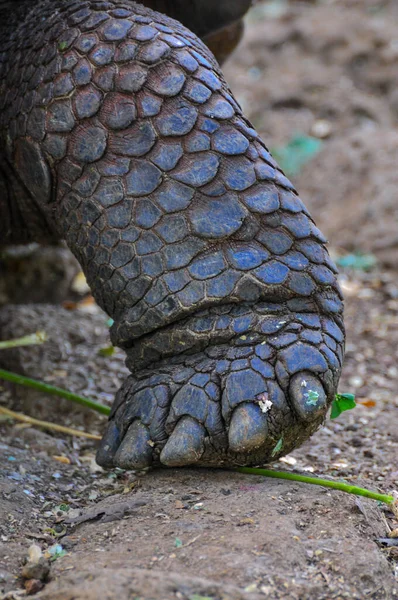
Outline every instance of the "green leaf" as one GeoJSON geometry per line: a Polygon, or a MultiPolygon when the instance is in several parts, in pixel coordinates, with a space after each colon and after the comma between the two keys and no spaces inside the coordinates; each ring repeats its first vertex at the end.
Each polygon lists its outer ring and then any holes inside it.
{"type": "Polygon", "coordinates": [[[285,173],[289,176],[297,175],[305,164],[309,162],[321,149],[322,145],[322,141],[313,137],[300,134],[292,137],[288,143],[284,146],[273,148],[272,147],[271,152],[285,173]]]}
{"type": "Polygon", "coordinates": [[[45,393],[55,395],[92,409],[103,414],[110,415],[110,408],[97,402],[74,393],[38,380],[33,379],[0,368],[0,381],[1,379],[36,389],[45,393]]]}
{"type": "Polygon", "coordinates": [[[369,270],[375,266],[377,262],[377,260],[375,256],[371,254],[363,254],[359,252],[355,253],[351,253],[337,258],[336,262],[337,266],[344,268],[351,268],[351,269],[364,271],[369,270]]]}
{"type": "Polygon", "coordinates": [[[181,539],[177,537],[175,540],[175,547],[177,548],[181,548],[183,545],[183,543],[181,539]]]}
{"type": "Polygon", "coordinates": [[[62,41],[58,44],[58,48],[61,52],[67,49],[68,45],[68,42],[64,41],[62,41]]]}
{"type": "Polygon", "coordinates": [[[281,451],[283,446],[283,437],[281,437],[273,449],[271,455],[273,457],[281,451]]]}
{"type": "Polygon", "coordinates": [[[16,339],[4,341],[0,341],[0,349],[4,349],[41,344],[47,341],[48,339],[47,335],[45,331],[37,331],[36,333],[24,336],[16,339]]]}
{"type": "Polygon", "coordinates": [[[47,551],[50,556],[50,562],[52,562],[66,555],[66,551],[63,548],[61,544],[54,544],[53,546],[49,547],[47,551]]]}
{"type": "Polygon", "coordinates": [[[330,418],[333,419],[337,418],[340,414],[348,410],[350,410],[356,407],[355,395],[350,393],[344,393],[342,394],[336,394],[334,399],[332,403],[330,418]]]}
{"type": "Polygon", "coordinates": [[[115,347],[111,345],[111,346],[104,347],[100,349],[99,348],[98,354],[102,356],[108,357],[113,355],[115,351],[115,347]]]}

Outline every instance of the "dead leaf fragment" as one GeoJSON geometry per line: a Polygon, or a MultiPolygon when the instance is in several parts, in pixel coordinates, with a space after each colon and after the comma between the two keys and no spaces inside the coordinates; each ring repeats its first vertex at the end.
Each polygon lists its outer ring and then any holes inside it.
{"type": "Polygon", "coordinates": [[[398,528],[397,528],[393,530],[389,533],[389,537],[392,538],[398,538],[398,528]]]}
{"type": "Polygon", "coordinates": [[[53,455],[53,457],[52,458],[58,462],[62,463],[63,464],[71,464],[71,462],[69,458],[65,456],[61,455],[53,455]]]}
{"type": "Polygon", "coordinates": [[[147,504],[147,502],[143,500],[136,500],[129,502],[121,502],[108,506],[99,506],[85,511],[78,516],[72,518],[68,517],[64,522],[68,525],[76,526],[88,521],[100,521],[104,523],[122,519],[132,513],[136,509],[147,504]]]}
{"type": "Polygon", "coordinates": [[[255,523],[254,519],[250,518],[246,517],[248,518],[244,518],[239,521],[238,526],[250,525],[255,523]]]}

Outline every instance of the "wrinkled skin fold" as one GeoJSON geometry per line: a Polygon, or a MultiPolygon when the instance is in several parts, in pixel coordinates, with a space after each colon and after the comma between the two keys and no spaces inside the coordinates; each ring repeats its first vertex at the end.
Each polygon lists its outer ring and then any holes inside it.
{"type": "Polygon", "coordinates": [[[254,465],[272,460],[303,443],[320,425],[336,391],[343,359],[344,337],[342,296],[336,281],[336,269],[325,248],[325,241],[291,184],[280,169],[234,99],[211,52],[194,33],[175,20],[128,0],[42,0],[10,17],[1,29],[0,182],[0,232],[2,244],[64,239],[80,263],[97,302],[114,320],[111,342],[125,349],[131,374],[118,393],[96,460],[105,467],[142,468],[152,465],[181,466],[192,464],[207,466],[254,465]]]}

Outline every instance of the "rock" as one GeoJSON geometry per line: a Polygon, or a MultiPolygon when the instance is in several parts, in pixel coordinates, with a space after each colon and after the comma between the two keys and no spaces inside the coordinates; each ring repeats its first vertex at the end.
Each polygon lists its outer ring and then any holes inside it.
{"type": "MultiPolygon", "coordinates": [[[[42,582],[47,580],[50,572],[50,564],[48,560],[43,557],[41,549],[36,543],[30,546],[28,553],[28,559],[25,565],[23,566],[21,574],[25,580],[38,580],[42,582]]],[[[30,587],[35,588],[33,582],[30,587]]]]}
{"type": "Polygon", "coordinates": [[[50,565],[48,561],[42,556],[37,562],[27,562],[22,569],[22,577],[27,580],[33,579],[37,579],[41,581],[47,581],[50,571],[50,565]]]}

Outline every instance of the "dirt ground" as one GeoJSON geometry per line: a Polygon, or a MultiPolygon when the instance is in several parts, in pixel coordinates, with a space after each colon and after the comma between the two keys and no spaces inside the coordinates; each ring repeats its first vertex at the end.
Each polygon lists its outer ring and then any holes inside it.
{"type": "MultiPolygon", "coordinates": [[[[398,545],[387,534],[398,525],[389,510],[375,502],[317,487],[216,470],[184,469],[156,470],[147,473],[105,472],[94,464],[95,441],[47,433],[2,419],[0,423],[0,599],[22,598],[25,592],[20,574],[29,547],[35,543],[52,556],[49,583],[33,597],[44,600],[270,600],[398,599],[398,545]]],[[[375,0],[330,0],[306,2],[274,0],[259,3],[248,17],[245,39],[225,69],[227,78],[249,117],[272,147],[285,147],[294,134],[322,139],[320,151],[293,178],[318,224],[331,239],[330,250],[335,258],[370,252],[377,262],[369,269],[341,268],[340,280],[346,299],[347,352],[340,390],[356,393],[358,408],[326,423],[304,446],[272,466],[277,468],[345,480],[387,493],[398,488],[398,226],[398,89],[397,82],[398,36],[398,3],[375,0]]],[[[96,306],[86,303],[0,310],[0,327],[3,340],[44,328],[51,338],[46,345],[1,353],[1,364],[109,404],[126,373],[121,352],[105,357],[98,352],[109,344],[107,318],[96,306]]],[[[4,385],[0,393],[0,404],[99,435],[105,420],[64,402],[46,398],[41,393],[4,385]]]]}

